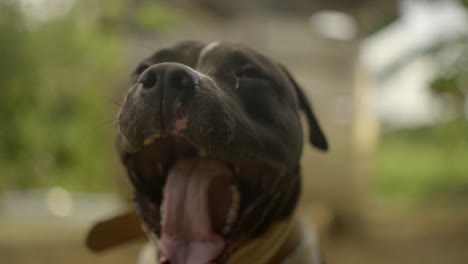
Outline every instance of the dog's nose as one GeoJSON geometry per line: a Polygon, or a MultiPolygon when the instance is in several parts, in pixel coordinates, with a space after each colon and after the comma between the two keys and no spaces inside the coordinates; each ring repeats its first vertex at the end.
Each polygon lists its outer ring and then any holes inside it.
{"type": "Polygon", "coordinates": [[[152,69],[149,69],[145,71],[140,78],[139,82],[141,83],[143,88],[146,89],[154,88],[156,86],[158,79],[158,73],[156,70],[152,69]]]}
{"type": "Polygon", "coordinates": [[[171,68],[168,72],[167,79],[167,86],[180,91],[181,92],[187,92],[191,90],[195,89],[196,86],[199,80],[198,75],[196,75],[193,71],[186,67],[176,67],[172,69],[171,68]]]}
{"type": "Polygon", "coordinates": [[[142,85],[143,89],[147,90],[152,89],[164,89],[171,92],[186,94],[189,94],[194,91],[200,82],[200,78],[196,72],[192,69],[187,66],[181,64],[175,63],[160,63],[153,66],[144,71],[140,77],[139,81],[142,85]]]}

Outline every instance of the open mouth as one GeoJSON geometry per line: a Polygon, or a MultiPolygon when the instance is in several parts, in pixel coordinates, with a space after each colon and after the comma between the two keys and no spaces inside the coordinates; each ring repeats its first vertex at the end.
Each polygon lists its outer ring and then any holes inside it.
{"type": "Polygon", "coordinates": [[[129,155],[127,162],[131,181],[135,188],[135,197],[140,214],[151,234],[156,234],[155,239],[162,253],[161,263],[179,264],[186,263],[195,264],[222,263],[238,242],[247,236],[248,230],[253,230],[260,221],[259,217],[265,216],[269,209],[263,205],[270,196],[275,185],[279,184],[281,170],[270,163],[259,160],[254,161],[228,155],[226,150],[211,150],[207,152],[202,148],[181,137],[157,135],[147,138],[142,149],[138,152],[129,155]]]}

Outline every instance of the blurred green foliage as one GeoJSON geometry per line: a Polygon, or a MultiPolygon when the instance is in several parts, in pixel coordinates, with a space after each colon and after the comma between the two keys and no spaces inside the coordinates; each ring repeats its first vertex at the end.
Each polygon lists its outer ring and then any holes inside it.
{"type": "Polygon", "coordinates": [[[377,149],[377,191],[379,196],[399,200],[403,203],[417,205],[445,205],[450,204],[454,205],[458,202],[465,205],[468,200],[468,123],[455,120],[448,123],[429,128],[401,131],[384,134],[380,144],[377,149]]]}
{"type": "Polygon", "coordinates": [[[173,8],[172,9],[169,5],[165,5],[161,3],[148,2],[144,3],[136,8],[134,18],[135,16],[135,23],[137,27],[143,30],[150,31],[150,30],[159,29],[163,27],[168,27],[173,26],[179,21],[183,20],[183,16],[173,8]]]}
{"type": "MultiPolygon", "coordinates": [[[[0,136],[0,190],[23,188],[39,188],[54,185],[60,185],[73,190],[100,190],[113,188],[112,169],[112,124],[105,125],[112,117],[111,110],[116,110],[109,102],[110,88],[114,83],[113,77],[121,65],[121,49],[118,36],[103,29],[98,20],[105,15],[99,11],[106,10],[93,1],[77,1],[72,10],[65,14],[45,21],[37,21],[25,15],[15,1],[0,0],[0,119],[1,123],[0,136]]],[[[100,4],[109,4],[107,0],[100,4]]],[[[118,4],[118,0],[111,3],[118,4]]]]}
{"type": "MultiPolygon", "coordinates": [[[[417,52],[394,68],[397,70],[416,57],[423,56],[432,59],[438,70],[428,88],[439,101],[445,118],[433,127],[384,133],[377,151],[377,191],[380,196],[396,198],[411,204],[434,204],[447,206],[459,203],[463,206],[468,200],[468,114],[466,110],[468,99],[468,34],[464,33],[457,37],[437,42],[428,48],[417,52]]],[[[468,1],[463,1],[465,7],[468,1]]]]}
{"type": "Polygon", "coordinates": [[[467,73],[468,65],[465,54],[468,54],[468,46],[465,38],[461,38],[432,51],[434,55],[445,50],[453,48],[454,44],[465,49],[459,49],[459,56],[448,64],[442,60],[438,61],[440,68],[439,74],[434,79],[429,88],[440,100],[445,110],[449,110],[446,121],[432,127],[426,128],[385,133],[378,148],[377,163],[377,189],[380,196],[396,198],[408,204],[427,205],[448,205],[465,204],[468,200],[468,127],[467,116],[465,112],[465,103],[468,97],[467,82],[467,73]]]}

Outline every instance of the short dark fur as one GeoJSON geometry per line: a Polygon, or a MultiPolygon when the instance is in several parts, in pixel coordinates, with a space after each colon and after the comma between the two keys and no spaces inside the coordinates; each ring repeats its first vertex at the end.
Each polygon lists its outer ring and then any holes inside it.
{"type": "Polygon", "coordinates": [[[300,110],[305,112],[309,125],[309,137],[311,144],[322,150],[328,149],[328,144],[308,103],[304,94],[289,72],[282,66],[268,59],[264,56],[242,45],[222,43],[199,61],[199,55],[205,44],[200,42],[188,41],[160,50],[137,66],[131,78],[131,86],[119,116],[119,125],[117,140],[117,147],[135,190],[135,201],[143,221],[150,231],[157,235],[161,232],[159,224],[154,218],[159,215],[164,179],[145,168],[140,154],[144,139],[156,133],[168,133],[171,129],[171,122],[189,112],[194,121],[187,126],[184,136],[207,153],[208,157],[220,157],[227,160],[238,160],[272,165],[268,171],[254,177],[240,177],[238,184],[242,194],[241,209],[245,209],[248,205],[255,204],[256,209],[237,222],[226,238],[235,240],[237,245],[241,241],[259,236],[273,223],[291,216],[297,202],[300,191],[299,161],[302,153],[303,139],[299,115],[300,110]],[[171,87],[172,81],[165,78],[179,69],[180,63],[208,77],[200,80],[200,87],[190,94],[182,94],[171,87]],[[149,70],[157,72],[161,80],[151,80],[164,88],[153,91],[137,91],[136,84],[143,81],[141,75],[149,70]],[[175,101],[180,102],[181,108],[174,110],[175,101]]]}

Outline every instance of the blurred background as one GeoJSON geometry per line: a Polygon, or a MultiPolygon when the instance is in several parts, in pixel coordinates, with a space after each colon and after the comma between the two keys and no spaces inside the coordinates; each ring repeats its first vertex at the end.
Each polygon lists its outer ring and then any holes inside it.
{"type": "Polygon", "coordinates": [[[84,248],[84,236],[93,222],[123,210],[128,200],[129,188],[113,148],[113,131],[119,106],[127,88],[127,77],[138,61],[162,47],[180,40],[195,39],[207,42],[224,40],[245,43],[285,64],[303,86],[312,102],[331,145],[330,153],[321,153],[308,146],[304,149],[303,166],[305,185],[299,212],[316,225],[322,237],[325,253],[330,263],[356,264],[377,263],[468,263],[468,1],[454,0],[176,0],[168,1],[128,0],[0,0],[0,262],[5,264],[52,263],[134,263],[141,241],[136,241],[96,256],[84,248]]]}

